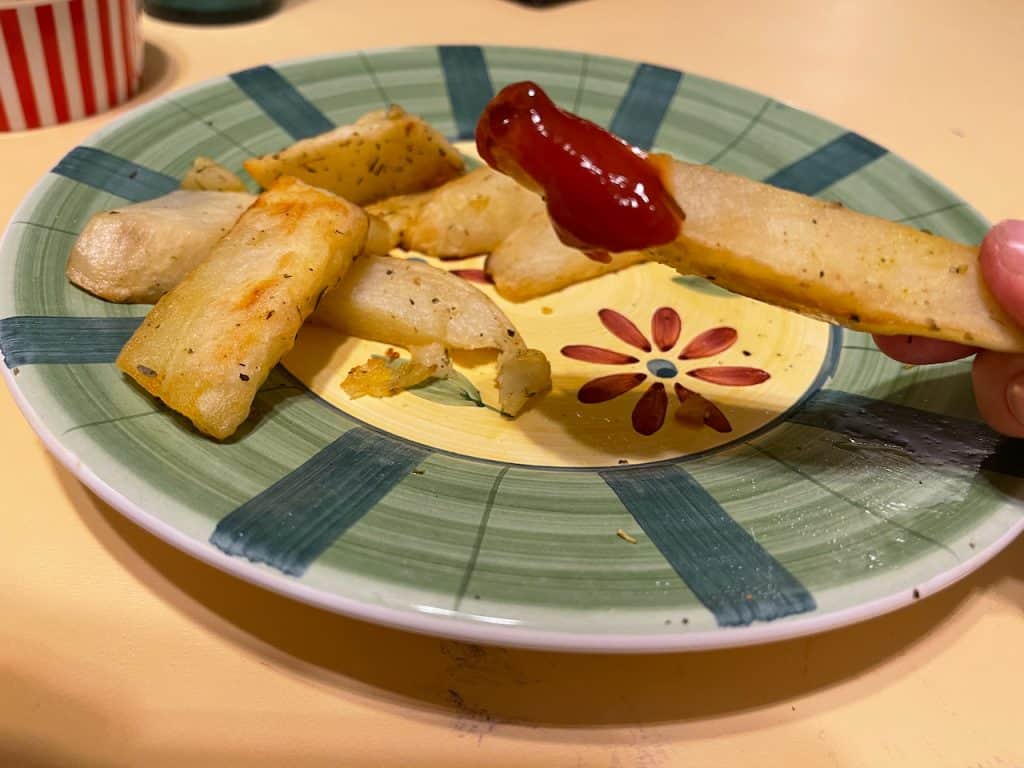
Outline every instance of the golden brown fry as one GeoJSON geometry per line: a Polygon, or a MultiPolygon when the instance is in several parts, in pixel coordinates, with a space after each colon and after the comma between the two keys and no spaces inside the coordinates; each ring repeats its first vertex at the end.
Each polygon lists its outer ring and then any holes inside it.
{"type": "Polygon", "coordinates": [[[336,196],[287,177],[262,194],[204,260],[173,290],[159,301],[120,353],[116,365],[142,387],[191,420],[201,430],[219,439],[230,436],[248,415],[255,394],[278,361],[293,345],[296,332],[327,289],[336,284],[365,241],[367,225],[364,212],[336,196]]]}
{"type": "Polygon", "coordinates": [[[498,292],[505,298],[514,301],[524,301],[558,291],[570,285],[592,279],[651,259],[650,253],[637,251],[612,254],[608,263],[595,261],[577,250],[563,244],[555,233],[544,210],[535,212],[503,241],[486,260],[485,269],[492,279],[498,292]]]}
{"type": "Polygon", "coordinates": [[[192,165],[180,184],[180,188],[184,190],[233,192],[247,192],[245,185],[239,177],[229,170],[208,157],[200,156],[194,160],[192,165]]]}
{"type": "Polygon", "coordinates": [[[302,140],[276,153],[246,160],[244,164],[246,171],[265,188],[282,175],[295,176],[311,185],[327,189],[354,203],[362,205],[391,196],[416,192],[431,188],[461,174],[465,168],[462,158],[440,133],[424,121],[396,106],[368,113],[351,125],[339,127],[321,135],[302,140]]]}
{"type": "Polygon", "coordinates": [[[837,203],[810,198],[707,167],[655,156],[668,187],[687,215],[678,241],[655,250],[656,258],[684,273],[711,277],[718,285],[738,293],[860,330],[887,335],[917,335],[958,342],[998,351],[1024,352],[1024,333],[997,304],[984,284],[979,268],[977,247],[960,244],[902,225],[848,210],[837,203]]]}

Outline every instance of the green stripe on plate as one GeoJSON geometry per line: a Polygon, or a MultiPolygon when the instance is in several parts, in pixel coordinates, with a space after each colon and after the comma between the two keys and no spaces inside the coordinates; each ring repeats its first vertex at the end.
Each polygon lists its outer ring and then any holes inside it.
{"type": "Polygon", "coordinates": [[[458,139],[471,139],[475,134],[476,123],[484,108],[493,95],[493,88],[482,49],[478,46],[439,46],[439,54],[452,111],[456,122],[458,139]]]}
{"type": "Polygon", "coordinates": [[[70,363],[113,363],[125,343],[141,322],[142,318],[128,317],[60,317],[16,316],[0,319],[0,351],[8,368],[31,364],[70,363]]]}
{"type": "Polygon", "coordinates": [[[179,187],[179,180],[96,147],[80,146],[73,149],[52,169],[54,173],[135,202],[143,201],[167,194],[179,187]]]}
{"type": "Polygon", "coordinates": [[[814,598],[800,582],[724,511],[720,504],[688,473],[677,465],[648,467],[637,467],[628,472],[604,472],[600,474],[695,595],[714,615],[719,626],[744,626],[756,621],[768,621],[813,610],[816,605],[814,598]]]}
{"type": "Polygon", "coordinates": [[[852,132],[847,132],[766,178],[765,183],[808,195],[815,195],[886,154],[884,148],[852,132]]]}
{"type": "Polygon", "coordinates": [[[637,67],[610,125],[610,131],[634,146],[644,149],[650,149],[684,75],[679,71],[642,63],[637,67]]]}
{"type": "Polygon", "coordinates": [[[311,103],[284,77],[275,68],[268,66],[260,66],[231,74],[231,78],[262,110],[295,139],[303,139],[326,132],[334,128],[334,124],[315,106],[311,103]]]}
{"type": "Polygon", "coordinates": [[[311,563],[429,455],[430,451],[357,426],[346,432],[312,458],[220,521],[210,538],[211,543],[226,553],[263,563],[294,576],[301,576],[311,563]]]}

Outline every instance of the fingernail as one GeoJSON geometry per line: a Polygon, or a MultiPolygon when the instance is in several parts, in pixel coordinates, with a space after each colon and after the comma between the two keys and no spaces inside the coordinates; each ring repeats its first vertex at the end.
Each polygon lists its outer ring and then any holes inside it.
{"type": "Polygon", "coordinates": [[[1018,220],[1006,220],[994,226],[987,236],[988,245],[995,253],[1000,266],[1006,271],[1013,274],[1024,274],[1024,221],[1018,220]]]}
{"type": "Polygon", "coordinates": [[[1020,374],[1010,382],[1007,391],[1007,403],[1009,409],[1019,423],[1024,424],[1024,374],[1020,374]]]}

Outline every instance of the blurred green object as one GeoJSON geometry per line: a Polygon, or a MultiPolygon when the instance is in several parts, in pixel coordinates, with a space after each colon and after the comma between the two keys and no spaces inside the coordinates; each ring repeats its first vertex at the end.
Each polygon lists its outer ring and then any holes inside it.
{"type": "Polygon", "coordinates": [[[145,0],[144,5],[145,11],[152,16],[169,21],[197,24],[222,24],[250,20],[271,14],[280,7],[280,0],[145,0]]]}

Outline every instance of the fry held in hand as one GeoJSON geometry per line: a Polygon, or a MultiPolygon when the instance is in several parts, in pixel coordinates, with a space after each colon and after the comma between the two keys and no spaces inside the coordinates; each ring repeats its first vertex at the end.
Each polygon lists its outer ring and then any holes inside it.
{"type": "Polygon", "coordinates": [[[667,186],[678,201],[686,201],[686,220],[677,241],[655,249],[656,258],[684,273],[706,276],[729,290],[855,329],[886,335],[915,335],[947,340],[1002,351],[1024,351],[1024,334],[997,304],[981,279],[977,247],[961,244],[902,225],[851,211],[834,202],[816,199],[701,166],[660,158],[667,186]]]}
{"type": "Polygon", "coordinates": [[[563,242],[587,250],[614,251],[653,248],[656,258],[683,272],[711,277],[722,287],[824,320],[883,335],[911,334],[958,342],[998,351],[1024,352],[1024,334],[992,298],[980,275],[977,248],[930,235],[907,226],[853,212],[833,203],[811,198],[706,167],[677,161],[665,155],[647,156],[592,123],[558,109],[536,84],[519,82],[503,89],[484,111],[477,128],[477,146],[487,163],[545,195],[548,212],[563,242]]]}
{"type": "Polygon", "coordinates": [[[247,417],[256,392],[283,355],[293,346],[295,335],[325,292],[337,283],[357,253],[362,249],[367,229],[366,215],[357,207],[332,194],[311,187],[296,179],[284,178],[260,196],[198,266],[177,287],[160,300],[122,350],[116,365],[147,391],[190,419],[200,430],[220,439],[230,436],[247,417]]]}

